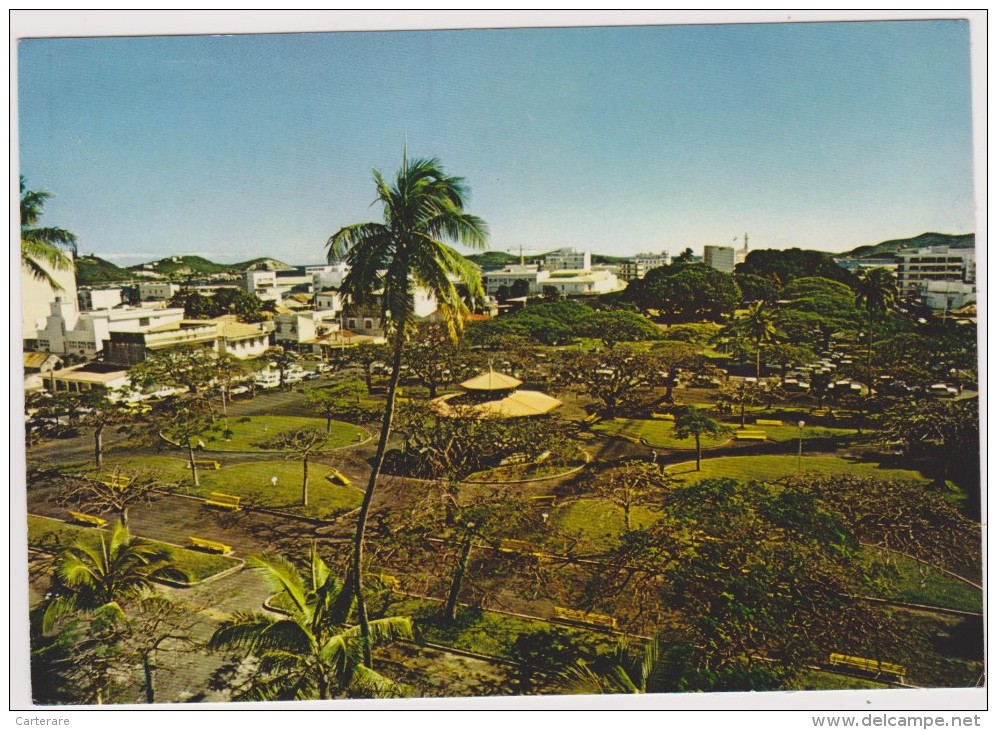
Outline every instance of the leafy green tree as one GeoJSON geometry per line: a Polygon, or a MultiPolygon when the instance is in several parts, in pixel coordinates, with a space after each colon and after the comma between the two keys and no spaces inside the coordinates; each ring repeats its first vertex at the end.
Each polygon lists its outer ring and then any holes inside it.
{"type": "Polygon", "coordinates": [[[285,389],[286,377],[287,373],[298,360],[298,355],[292,351],[280,346],[275,346],[268,348],[263,355],[277,368],[279,375],[279,387],[281,390],[285,389]]]}
{"type": "Polygon", "coordinates": [[[26,189],[25,178],[20,176],[20,211],[21,265],[29,271],[34,278],[47,283],[55,290],[63,290],[46,268],[58,270],[70,270],[74,269],[73,258],[76,253],[77,240],[75,235],[65,229],[50,227],[38,227],[46,200],[50,198],[52,194],[46,191],[31,191],[26,189]],[[67,248],[73,255],[65,253],[67,248]]]}
{"type": "Polygon", "coordinates": [[[692,263],[694,258],[694,253],[691,247],[686,247],[679,255],[674,258],[674,262],[683,263],[692,263]]]}
{"type": "Polygon", "coordinates": [[[850,286],[855,283],[855,276],[837,264],[832,255],[825,252],[792,248],[783,250],[769,249],[756,249],[749,252],[744,261],[736,266],[735,270],[738,275],[750,274],[766,278],[773,278],[785,285],[790,283],[795,279],[805,277],[820,277],[841,282],[850,286]]]}
{"type": "Polygon", "coordinates": [[[762,301],[772,304],[779,298],[779,283],[771,277],[764,277],[753,274],[735,274],[735,280],[742,293],[742,302],[748,303],[762,301]]]}
{"type": "Polygon", "coordinates": [[[756,351],[756,377],[761,378],[761,361],[763,347],[775,340],[776,328],[772,311],[762,302],[757,302],[750,306],[741,321],[745,332],[754,343],[756,351]]]}
{"type": "Polygon", "coordinates": [[[719,436],[728,433],[728,429],[709,417],[701,410],[690,405],[679,410],[675,416],[675,432],[677,437],[681,439],[694,438],[696,445],[696,471],[700,471],[702,455],[701,440],[702,435],[719,436]]]}
{"type": "Polygon", "coordinates": [[[761,384],[742,381],[740,382],[726,382],[718,388],[714,396],[714,406],[717,412],[723,414],[732,414],[735,410],[739,411],[741,429],[746,426],[746,410],[766,397],[767,389],[761,384]]]}
{"type": "Polygon", "coordinates": [[[515,678],[517,688],[520,694],[532,694],[537,693],[548,685],[557,685],[559,676],[569,667],[581,660],[591,657],[591,651],[582,646],[563,629],[553,628],[525,632],[518,635],[508,650],[509,657],[519,665],[515,678]]]}
{"type": "Polygon", "coordinates": [[[383,420],[368,485],[358,516],[352,570],[361,633],[365,641],[365,660],[369,667],[370,633],[363,593],[362,559],[366,522],[391,430],[398,384],[401,374],[406,338],[414,320],[413,283],[427,288],[434,294],[450,338],[457,340],[467,308],[451,278],[462,279],[473,299],[484,295],[479,270],[446,242],[451,241],[475,248],[485,248],[488,228],[481,219],[463,211],[468,192],[461,178],[445,175],[437,159],[408,160],[407,154],[392,186],[374,170],[378,201],[383,206],[383,221],[354,224],[338,231],[328,240],[329,255],[336,259],[345,258],[351,269],[342,282],[340,293],[349,306],[369,306],[379,300],[383,316],[390,316],[391,371],[383,420]]]}
{"type": "Polygon", "coordinates": [[[741,299],[741,293],[732,275],[718,271],[703,264],[680,264],[651,269],[643,279],[632,282],[624,293],[625,299],[648,311],[655,312],[668,324],[706,320],[718,321],[732,314],[741,299]]]}
{"type": "Polygon", "coordinates": [[[679,375],[690,375],[695,376],[707,374],[714,369],[706,357],[702,355],[697,347],[683,342],[666,341],[653,345],[651,352],[658,362],[659,372],[664,374],[664,383],[666,390],[663,400],[669,404],[674,403],[674,389],[679,383],[679,375]]]}
{"type": "Polygon", "coordinates": [[[430,323],[419,327],[405,351],[405,364],[411,376],[428,389],[430,399],[436,398],[440,387],[445,387],[462,381],[474,373],[476,362],[469,351],[451,339],[445,327],[436,323],[430,323]]]}
{"type": "Polygon", "coordinates": [[[587,336],[600,339],[606,347],[611,348],[621,342],[630,342],[656,340],[660,338],[659,330],[653,323],[638,313],[621,310],[597,312],[591,315],[585,325],[587,336]]]}
{"type": "Polygon", "coordinates": [[[671,681],[675,669],[671,661],[674,648],[664,634],[659,634],[639,648],[621,641],[609,656],[599,657],[591,661],[579,660],[563,672],[557,679],[557,685],[560,691],[566,694],[644,694],[676,691],[675,681],[671,681]]]}
{"type": "Polygon", "coordinates": [[[248,564],[267,579],[275,593],[270,602],[281,609],[283,616],[277,618],[270,612],[238,612],[221,622],[209,642],[209,648],[243,650],[252,661],[252,673],[245,685],[237,690],[236,699],[256,701],[326,699],[341,697],[390,697],[402,695],[403,688],[370,669],[364,658],[370,643],[412,638],[412,627],[409,618],[385,618],[369,620],[366,634],[348,623],[355,605],[355,597],[349,585],[334,577],[313,546],[304,576],[289,561],[275,554],[249,558],[248,564]]]}
{"type": "Polygon", "coordinates": [[[338,382],[331,386],[324,388],[310,389],[305,395],[306,402],[309,407],[326,419],[327,432],[331,433],[331,423],[336,416],[342,414],[361,402],[361,399],[369,392],[362,381],[351,379],[338,382]]]}
{"type": "Polygon", "coordinates": [[[511,298],[520,298],[528,296],[529,292],[529,284],[526,280],[518,279],[511,284],[509,292],[511,298]]]}
{"type": "Polygon", "coordinates": [[[216,428],[209,400],[204,395],[189,395],[185,397],[172,397],[165,399],[156,405],[150,414],[151,431],[148,435],[155,439],[162,437],[186,450],[188,457],[188,466],[191,472],[193,486],[199,486],[199,474],[194,452],[195,447],[200,446],[200,437],[216,428]]]}
{"type": "Polygon", "coordinates": [[[372,368],[377,363],[382,363],[388,359],[389,355],[388,348],[382,345],[374,344],[360,344],[346,350],[344,354],[347,362],[357,367],[361,370],[368,392],[373,388],[373,375],[372,368]]]}
{"type": "Polygon", "coordinates": [[[109,399],[105,391],[91,389],[77,394],[73,398],[73,409],[71,413],[71,424],[90,432],[94,439],[94,466],[99,469],[102,465],[103,459],[103,434],[106,428],[116,425],[123,424],[133,418],[124,407],[118,403],[109,399]]]}
{"type": "Polygon", "coordinates": [[[326,445],[330,436],[329,432],[323,432],[312,429],[295,429],[278,435],[264,444],[266,448],[289,452],[301,459],[303,471],[301,504],[306,507],[308,503],[308,471],[309,459],[326,445]]]}
{"type": "Polygon", "coordinates": [[[554,301],[559,301],[564,299],[563,295],[557,287],[550,285],[544,285],[542,288],[542,295],[545,300],[554,301]]]}
{"type": "Polygon", "coordinates": [[[220,308],[213,298],[203,294],[195,289],[183,285],[167,302],[169,307],[183,308],[185,317],[191,319],[208,319],[218,316],[221,312],[220,308]]]}
{"type": "Polygon", "coordinates": [[[201,347],[174,347],[163,351],[154,353],[130,369],[129,376],[133,385],[142,388],[150,388],[154,386],[163,386],[185,388],[192,394],[196,394],[207,389],[214,376],[214,368],[218,361],[218,354],[209,349],[201,347]]]}

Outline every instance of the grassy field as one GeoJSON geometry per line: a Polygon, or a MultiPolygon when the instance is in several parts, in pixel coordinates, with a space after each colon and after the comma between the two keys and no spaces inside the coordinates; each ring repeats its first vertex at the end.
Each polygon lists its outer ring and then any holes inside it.
{"type": "MultiPolygon", "coordinates": [[[[201,437],[207,449],[215,449],[237,451],[252,451],[265,450],[263,445],[282,433],[298,429],[311,429],[326,432],[326,419],[268,415],[236,418],[232,417],[228,418],[228,428],[232,433],[226,437],[221,432],[201,437]]],[[[331,425],[330,438],[325,448],[329,449],[355,444],[368,437],[368,433],[358,426],[334,420],[331,425]]]]}
{"type": "MultiPolygon", "coordinates": [[[[28,518],[28,545],[52,553],[57,553],[80,539],[87,544],[98,545],[102,535],[107,535],[106,531],[97,529],[72,525],[55,520],[29,514],[28,518]]],[[[238,565],[239,561],[233,558],[220,555],[205,553],[146,539],[135,538],[141,542],[155,545],[167,553],[171,563],[189,577],[191,583],[201,581],[238,565]]]]}
{"type": "MultiPolygon", "coordinates": [[[[797,474],[797,457],[792,455],[761,455],[754,456],[707,458],[702,461],[702,471],[696,472],[694,462],[688,462],[668,467],[667,472],[687,483],[707,478],[727,477],[745,480],[757,480],[770,481],[797,474]]],[[[927,481],[918,471],[882,468],[875,463],[858,461],[835,456],[812,456],[804,455],[800,461],[801,473],[814,472],[836,475],[840,474],[892,480],[927,481]]]]}
{"type": "MultiPolygon", "coordinates": [[[[891,566],[896,569],[898,576],[878,594],[884,597],[907,602],[973,612],[983,612],[982,591],[937,570],[920,564],[903,556],[893,555],[891,559],[891,566]]],[[[884,563],[885,555],[880,551],[867,547],[862,550],[867,564],[884,563]]]]}
{"type": "MultiPolygon", "coordinates": [[[[680,439],[675,435],[673,422],[668,420],[626,419],[617,418],[595,424],[592,430],[609,435],[634,434],[645,439],[651,447],[673,449],[679,450],[684,449],[695,450],[695,442],[694,438],[680,439]]],[[[729,440],[732,436],[713,437],[703,436],[701,443],[704,448],[717,446],[729,440]]]]}
{"type": "Polygon", "coordinates": [[[310,462],[308,483],[309,501],[307,508],[300,505],[302,481],[302,466],[300,461],[272,461],[261,463],[249,463],[226,466],[218,471],[200,471],[201,486],[193,489],[192,494],[207,497],[212,491],[236,495],[257,506],[286,511],[305,516],[328,519],[360,506],[363,494],[359,489],[332,484],[325,478],[331,471],[330,467],[310,462]],[[277,479],[276,487],[270,482],[275,475],[277,479]]]}
{"type": "Polygon", "coordinates": [[[389,615],[412,617],[426,641],[462,650],[503,657],[509,656],[509,649],[520,634],[543,630],[556,630],[573,639],[590,650],[607,650],[616,645],[615,638],[579,627],[569,626],[477,609],[462,608],[454,625],[448,626],[436,618],[442,607],[441,603],[415,598],[406,598],[400,601],[392,603],[389,609],[389,615]]]}
{"type": "MultiPolygon", "coordinates": [[[[606,550],[614,544],[618,535],[624,528],[624,516],[623,509],[604,499],[596,498],[583,498],[554,509],[550,519],[556,528],[570,535],[582,535],[586,547],[595,550],[606,550]]],[[[637,506],[631,508],[631,526],[634,530],[639,527],[646,526],[659,519],[661,513],[656,513],[645,507],[637,506]]]]}
{"type": "Polygon", "coordinates": [[[300,461],[277,461],[251,462],[224,466],[218,470],[200,468],[198,472],[200,487],[190,486],[191,476],[186,459],[175,457],[129,457],[108,459],[104,471],[110,475],[117,468],[126,473],[153,471],[162,477],[164,482],[182,482],[187,493],[206,498],[212,492],[221,492],[242,497],[245,503],[317,518],[328,519],[358,507],[362,499],[362,492],[356,488],[336,485],[326,479],[332,468],[313,461],[309,465],[309,503],[307,507],[300,506],[303,468],[300,461]],[[276,487],[270,482],[273,476],[277,477],[276,487]]]}

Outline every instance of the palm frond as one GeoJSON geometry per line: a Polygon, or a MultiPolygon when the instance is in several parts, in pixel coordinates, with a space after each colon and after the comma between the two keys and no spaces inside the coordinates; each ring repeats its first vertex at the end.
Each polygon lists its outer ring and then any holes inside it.
{"type": "Polygon", "coordinates": [[[357,665],[352,675],[347,691],[349,697],[369,699],[385,699],[406,697],[408,693],[404,686],[362,665],[357,665]]]}
{"type": "Polygon", "coordinates": [[[294,565],[280,555],[255,556],[248,559],[247,563],[250,567],[263,573],[275,590],[284,593],[302,615],[306,614],[308,610],[306,593],[303,580],[294,565]]]}

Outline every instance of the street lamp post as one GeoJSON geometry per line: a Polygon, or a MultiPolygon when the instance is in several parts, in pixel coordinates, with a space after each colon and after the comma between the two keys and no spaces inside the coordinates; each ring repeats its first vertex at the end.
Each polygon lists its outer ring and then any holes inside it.
{"type": "Polygon", "coordinates": [[[802,419],[798,423],[799,432],[798,439],[798,453],[797,474],[799,475],[801,471],[802,451],[802,442],[803,430],[805,423],[802,419]]]}

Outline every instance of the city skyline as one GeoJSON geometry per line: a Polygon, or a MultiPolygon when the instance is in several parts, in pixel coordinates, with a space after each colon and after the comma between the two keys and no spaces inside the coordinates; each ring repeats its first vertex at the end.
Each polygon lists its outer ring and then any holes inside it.
{"type": "Polygon", "coordinates": [[[833,252],[930,231],[957,234],[975,231],[968,22],[938,21],[324,33],[232,36],[24,39],[19,46],[20,168],[29,188],[51,190],[46,221],[77,232],[81,250],[125,265],[194,253],[227,263],[266,255],[295,264],[322,261],[325,239],[342,226],[371,218],[372,167],[392,177],[406,146],[411,157],[436,156],[449,173],[465,177],[473,194],[469,209],[490,223],[492,251],[531,247],[533,255],[566,246],[612,255],[734,244],[747,231],[753,248],[813,248],[833,252]]]}

